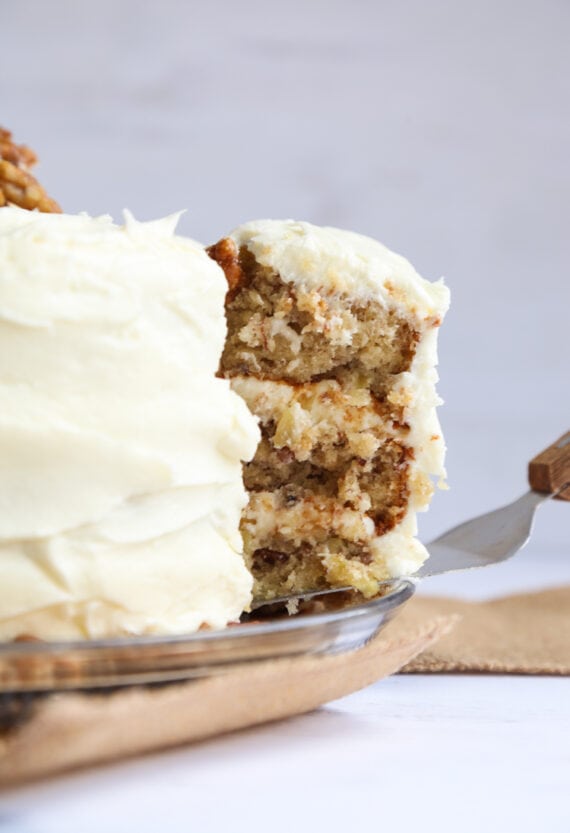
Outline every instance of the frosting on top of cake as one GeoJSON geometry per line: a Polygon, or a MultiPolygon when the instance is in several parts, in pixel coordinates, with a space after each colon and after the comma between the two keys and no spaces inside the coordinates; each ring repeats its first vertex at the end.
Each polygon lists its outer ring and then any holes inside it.
{"type": "Polygon", "coordinates": [[[0,581],[0,639],[27,632],[43,638],[190,631],[203,625],[219,627],[238,617],[250,601],[251,579],[241,558],[240,513],[247,499],[241,480],[241,460],[251,459],[260,436],[254,419],[226,380],[215,377],[226,333],[223,305],[226,285],[223,273],[196,242],[173,235],[177,217],[139,224],[126,212],[124,226],[115,226],[109,217],[37,214],[11,207],[0,209],[0,581]]]}
{"type": "Polygon", "coordinates": [[[431,319],[444,316],[449,304],[449,292],[442,280],[431,282],[421,277],[407,259],[393,252],[376,240],[354,232],[292,220],[259,220],[246,223],[233,231],[229,237],[239,246],[246,246],[260,264],[276,271],[285,282],[291,282],[326,292],[346,293],[354,297],[372,298],[385,304],[403,307],[412,314],[431,319]]]}

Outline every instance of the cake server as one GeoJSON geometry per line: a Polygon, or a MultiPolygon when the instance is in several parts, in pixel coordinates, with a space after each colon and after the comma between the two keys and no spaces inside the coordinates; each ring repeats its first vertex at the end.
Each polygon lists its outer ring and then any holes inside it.
{"type": "MultiPolygon", "coordinates": [[[[528,468],[528,478],[531,489],[512,503],[463,523],[440,536],[427,545],[430,557],[412,578],[419,579],[450,572],[492,565],[508,559],[521,549],[529,541],[536,509],[550,498],[570,501],[570,430],[530,461],[528,468]]],[[[254,602],[253,609],[258,610],[265,605],[293,602],[350,590],[343,587],[281,597],[267,602],[254,602]]]]}
{"type": "Polygon", "coordinates": [[[528,478],[531,489],[512,503],[463,523],[445,533],[427,545],[430,556],[415,576],[419,578],[494,564],[508,559],[525,546],[530,537],[536,509],[550,498],[570,501],[570,432],[568,432],[530,461],[528,469],[528,478]]]}

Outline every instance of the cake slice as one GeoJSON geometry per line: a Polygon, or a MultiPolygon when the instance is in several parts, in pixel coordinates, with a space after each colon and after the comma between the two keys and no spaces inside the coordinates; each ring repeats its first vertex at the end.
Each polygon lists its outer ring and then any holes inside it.
{"type": "Polygon", "coordinates": [[[352,585],[368,597],[378,593],[378,581],[416,571],[428,554],[416,537],[416,511],[427,508],[433,492],[432,477],[444,485],[444,444],[436,413],[437,332],[449,303],[448,291],[441,280],[432,284],[419,276],[408,261],[373,240],[351,232],[297,222],[268,220],[245,224],[207,250],[224,270],[228,284],[225,308],[229,329],[219,369],[260,420],[262,438],[253,459],[242,468],[249,500],[241,521],[246,561],[254,577],[254,596],[265,599],[310,589],[352,585]]]}

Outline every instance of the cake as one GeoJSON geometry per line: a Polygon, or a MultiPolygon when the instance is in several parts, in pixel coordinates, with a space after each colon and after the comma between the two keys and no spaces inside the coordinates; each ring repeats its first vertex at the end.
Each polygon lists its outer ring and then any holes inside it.
{"type": "Polygon", "coordinates": [[[254,457],[242,467],[249,500],[240,521],[246,562],[254,577],[254,595],[262,600],[318,588],[352,586],[368,597],[379,593],[379,581],[416,572],[428,554],[417,538],[416,513],[429,505],[435,481],[444,487],[444,443],[436,412],[437,332],[450,301],[443,281],[430,282],[420,277],[408,261],[375,241],[354,233],[297,222],[268,220],[246,223],[208,249],[210,255],[223,269],[227,279],[226,312],[228,331],[219,370],[259,419],[262,436],[254,457]]]}
{"type": "Polygon", "coordinates": [[[256,422],[229,382],[216,376],[226,334],[224,315],[225,277],[199,244],[174,235],[175,217],[139,224],[127,213],[123,227],[108,218],[32,212],[13,206],[0,208],[0,594],[0,640],[26,636],[49,639],[192,632],[200,628],[219,628],[238,619],[251,600],[252,578],[243,561],[239,524],[246,499],[240,462],[252,458],[260,438],[256,422]]]}
{"type": "Polygon", "coordinates": [[[416,513],[429,505],[434,483],[445,486],[444,445],[436,413],[437,331],[450,301],[444,283],[424,281],[406,260],[363,235],[291,221],[257,221],[243,225],[208,249],[175,235],[176,217],[140,224],[126,211],[124,226],[116,226],[109,217],[66,216],[29,172],[37,157],[0,128],[0,634],[2,640],[29,637],[45,639],[179,633],[226,626],[256,601],[332,587],[354,587],[367,598],[380,593],[383,580],[415,572],[428,555],[416,536],[416,513]]]}

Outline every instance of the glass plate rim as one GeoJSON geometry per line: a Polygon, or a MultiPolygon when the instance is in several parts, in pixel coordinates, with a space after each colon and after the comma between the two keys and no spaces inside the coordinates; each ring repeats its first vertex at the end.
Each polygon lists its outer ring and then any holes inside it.
{"type": "Polygon", "coordinates": [[[352,619],[388,612],[402,605],[413,595],[416,585],[411,577],[400,577],[383,582],[379,582],[379,586],[391,586],[390,591],[384,595],[359,604],[331,611],[295,615],[285,618],[260,622],[243,623],[221,629],[200,631],[192,633],[107,638],[103,639],[83,639],[28,642],[20,641],[0,642],[0,656],[9,656],[15,654],[22,656],[33,656],[39,654],[78,651],[95,652],[107,649],[132,649],[138,647],[166,646],[192,643],[203,644],[226,638],[233,641],[277,632],[285,632],[352,619]]]}

